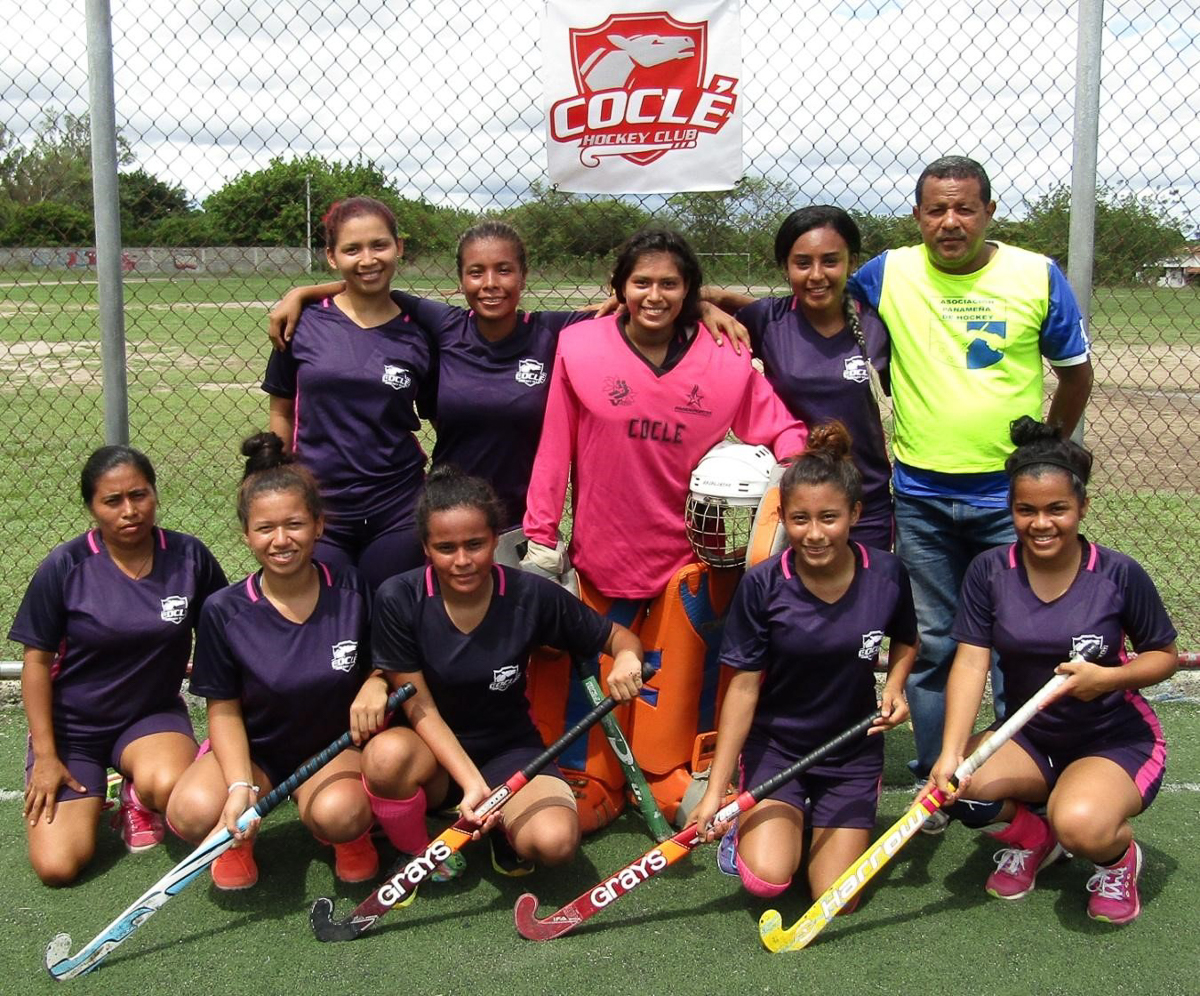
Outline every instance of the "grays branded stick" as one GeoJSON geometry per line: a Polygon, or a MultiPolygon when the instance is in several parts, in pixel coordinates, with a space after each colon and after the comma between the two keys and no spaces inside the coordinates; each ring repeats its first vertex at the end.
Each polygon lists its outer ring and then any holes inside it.
{"type": "MultiPolygon", "coordinates": [[[[67,979],[90,972],[114,949],[122,943],[172,897],[181,891],[235,842],[228,828],[221,828],[163,876],[76,954],[70,956],[71,936],[65,933],[58,934],[46,947],[46,968],[55,979],[67,979]]],[[[308,760],[239,817],[237,824],[239,830],[245,830],[253,820],[262,818],[290,796],[295,789],[352,744],[352,735],[349,730],[322,751],[308,760]]],[[[390,713],[416,692],[414,686],[408,682],[389,695],[385,710],[390,713]]]]}
{"type": "MultiPolygon", "coordinates": [[[[936,787],[915,801],[905,814],[878,839],[821,895],[795,924],[784,929],[779,911],[769,910],[762,915],[759,924],[760,937],[765,947],[772,952],[801,949],[809,944],[832,919],[917,832],[928,817],[941,808],[947,800],[946,794],[936,787]]],[[[1007,720],[981,743],[978,748],[957,767],[951,780],[953,788],[984,764],[997,750],[1015,734],[1071,676],[1057,673],[1007,720]]]]}
{"type": "MultiPolygon", "coordinates": [[[[606,738],[622,768],[635,803],[656,840],[662,842],[672,837],[672,830],[658,807],[645,778],[617,721],[611,714],[606,714],[601,722],[606,738]]],[[[589,699],[594,705],[603,700],[603,693],[597,679],[586,670],[581,661],[575,659],[573,665],[589,699]]]]}
{"type": "MultiPolygon", "coordinates": [[[[384,882],[343,920],[332,920],[334,901],[323,896],[315,901],[310,914],[310,922],[317,939],[325,943],[353,940],[374,927],[378,920],[392,908],[402,903],[444,861],[471,841],[480,828],[479,823],[461,817],[432,841],[415,857],[404,856],[393,867],[384,882]]],[[[479,820],[499,810],[543,768],[595,723],[612,710],[616,703],[611,697],[606,697],[564,734],[494,791],[474,810],[479,820]]],[[[654,673],[643,664],[643,681],[654,673]]]]}
{"type": "MultiPolygon", "coordinates": [[[[527,939],[541,941],[550,940],[566,934],[632,890],[686,856],[700,843],[700,828],[693,822],[669,839],[654,847],[560,909],[544,918],[536,917],[538,898],[530,893],[521,894],[514,907],[516,930],[527,939]]],[[[715,814],[713,823],[722,823],[734,819],[781,786],[838,749],[861,738],[881,713],[876,711],[775,775],[739,795],[715,814]]]]}

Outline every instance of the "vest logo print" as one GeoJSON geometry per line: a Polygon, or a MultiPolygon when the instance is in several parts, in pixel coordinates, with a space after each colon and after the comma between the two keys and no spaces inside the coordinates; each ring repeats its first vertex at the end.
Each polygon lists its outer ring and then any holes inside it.
{"type": "Polygon", "coordinates": [[[344,640],[332,645],[331,667],[335,670],[345,672],[352,672],[357,665],[357,640],[344,640]]]}
{"type": "Polygon", "coordinates": [[[551,141],[578,146],[582,165],[594,169],[603,156],[616,156],[642,167],[676,149],[694,149],[701,135],[719,133],[733,114],[737,101],[737,78],[715,74],[704,84],[708,53],[708,22],[687,23],[662,12],[612,15],[596,27],[570,30],[570,55],[575,94],[554,102],[549,110],[551,141]]]}
{"type": "Polygon", "coordinates": [[[512,664],[493,670],[493,679],[488,689],[499,693],[505,691],[515,683],[520,675],[520,669],[518,665],[512,664]]]}
{"type": "Polygon", "coordinates": [[[693,384],[687,396],[683,405],[675,407],[675,411],[685,414],[710,417],[712,412],[704,406],[703,402],[705,397],[698,384],[693,384]]]}
{"type": "Polygon", "coordinates": [[[1082,634],[1072,638],[1071,657],[1081,657],[1090,662],[1097,662],[1104,657],[1108,650],[1108,646],[1102,635],[1097,634],[1082,634]]]}
{"type": "Polygon", "coordinates": [[[858,653],[859,659],[869,660],[873,660],[879,655],[881,648],[884,635],[883,631],[879,630],[874,630],[862,635],[862,646],[858,653]]]}
{"type": "Polygon", "coordinates": [[[161,609],[160,617],[163,621],[178,625],[182,624],[187,617],[189,601],[186,595],[172,595],[160,600],[161,609]]]}
{"type": "Polygon", "coordinates": [[[607,377],[603,382],[603,390],[613,406],[628,406],[634,403],[635,396],[625,380],[621,378],[607,377]]]}
{"type": "Polygon", "coordinates": [[[384,366],[382,379],[383,383],[395,390],[400,390],[408,388],[412,382],[409,370],[402,366],[388,364],[384,366]]]}
{"type": "Polygon", "coordinates": [[[546,382],[547,377],[544,362],[531,358],[523,358],[519,362],[515,377],[516,381],[530,388],[538,386],[546,382]]]}
{"type": "Polygon", "coordinates": [[[865,359],[860,355],[844,358],[843,378],[859,384],[867,382],[871,376],[865,359]]]}

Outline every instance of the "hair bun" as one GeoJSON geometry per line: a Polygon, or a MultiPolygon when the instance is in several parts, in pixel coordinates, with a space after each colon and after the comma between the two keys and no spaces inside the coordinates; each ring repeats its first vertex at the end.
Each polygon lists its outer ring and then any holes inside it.
{"type": "Polygon", "coordinates": [[[283,440],[274,432],[268,431],[254,434],[241,443],[241,454],[247,458],[243,478],[255,473],[294,463],[294,458],[285,449],[283,440]]]}
{"type": "Polygon", "coordinates": [[[1013,444],[1018,447],[1041,441],[1058,441],[1062,439],[1062,434],[1059,426],[1042,422],[1024,414],[1010,424],[1010,437],[1013,444]]]}
{"type": "Polygon", "coordinates": [[[805,453],[836,461],[849,457],[851,450],[851,436],[844,424],[836,419],[810,427],[805,453]]]}

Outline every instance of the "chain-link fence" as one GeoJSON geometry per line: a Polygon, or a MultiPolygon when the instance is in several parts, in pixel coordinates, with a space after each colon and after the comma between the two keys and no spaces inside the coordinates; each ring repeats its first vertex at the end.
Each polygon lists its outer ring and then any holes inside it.
{"type": "MultiPolygon", "coordinates": [[[[810,201],[840,204],[858,215],[870,252],[918,240],[908,210],[921,164],[951,151],[985,162],[999,203],[995,235],[1066,260],[1076,67],[1076,4],[1051,0],[984,0],[971,4],[820,0],[805,4],[750,0],[742,5],[745,180],[732,193],[616,198],[566,195],[547,184],[543,143],[539,3],[528,0],[285,2],[194,0],[167,6],[127,0],[112,9],[131,438],[159,467],[163,522],[208,540],[232,575],[249,566],[231,511],[240,437],[265,425],[266,308],[287,288],[325,272],[318,218],[335,197],[369,192],[394,204],[407,242],[397,285],[453,300],[455,236],[480,214],[505,216],[527,237],[532,265],[526,307],[571,306],[599,298],[613,246],[650,218],[684,229],[704,255],[709,282],[779,291],[785,284],[769,261],[774,229],[783,212],[810,201]]],[[[1160,586],[1188,650],[1200,649],[1200,593],[1191,571],[1200,557],[1200,189],[1200,17],[1192,0],[1109,0],[1104,16],[1094,292],[1091,307],[1097,381],[1085,428],[1099,467],[1087,532],[1143,561],[1160,586]]],[[[0,331],[0,417],[3,427],[0,619],[10,620],[32,568],[53,544],[80,531],[77,468],[104,435],[89,156],[86,37],[82,4],[7,4],[0,18],[0,331]]]]}

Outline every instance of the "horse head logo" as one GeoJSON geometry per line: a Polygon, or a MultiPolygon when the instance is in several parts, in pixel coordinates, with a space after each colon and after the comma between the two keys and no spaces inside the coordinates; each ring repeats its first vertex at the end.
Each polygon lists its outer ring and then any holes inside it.
{"type": "Polygon", "coordinates": [[[683,35],[646,34],[627,36],[613,33],[603,36],[608,45],[597,47],[578,68],[585,89],[593,91],[622,88],[628,84],[637,69],[648,69],[668,62],[689,59],[696,54],[696,39],[683,35]]]}

